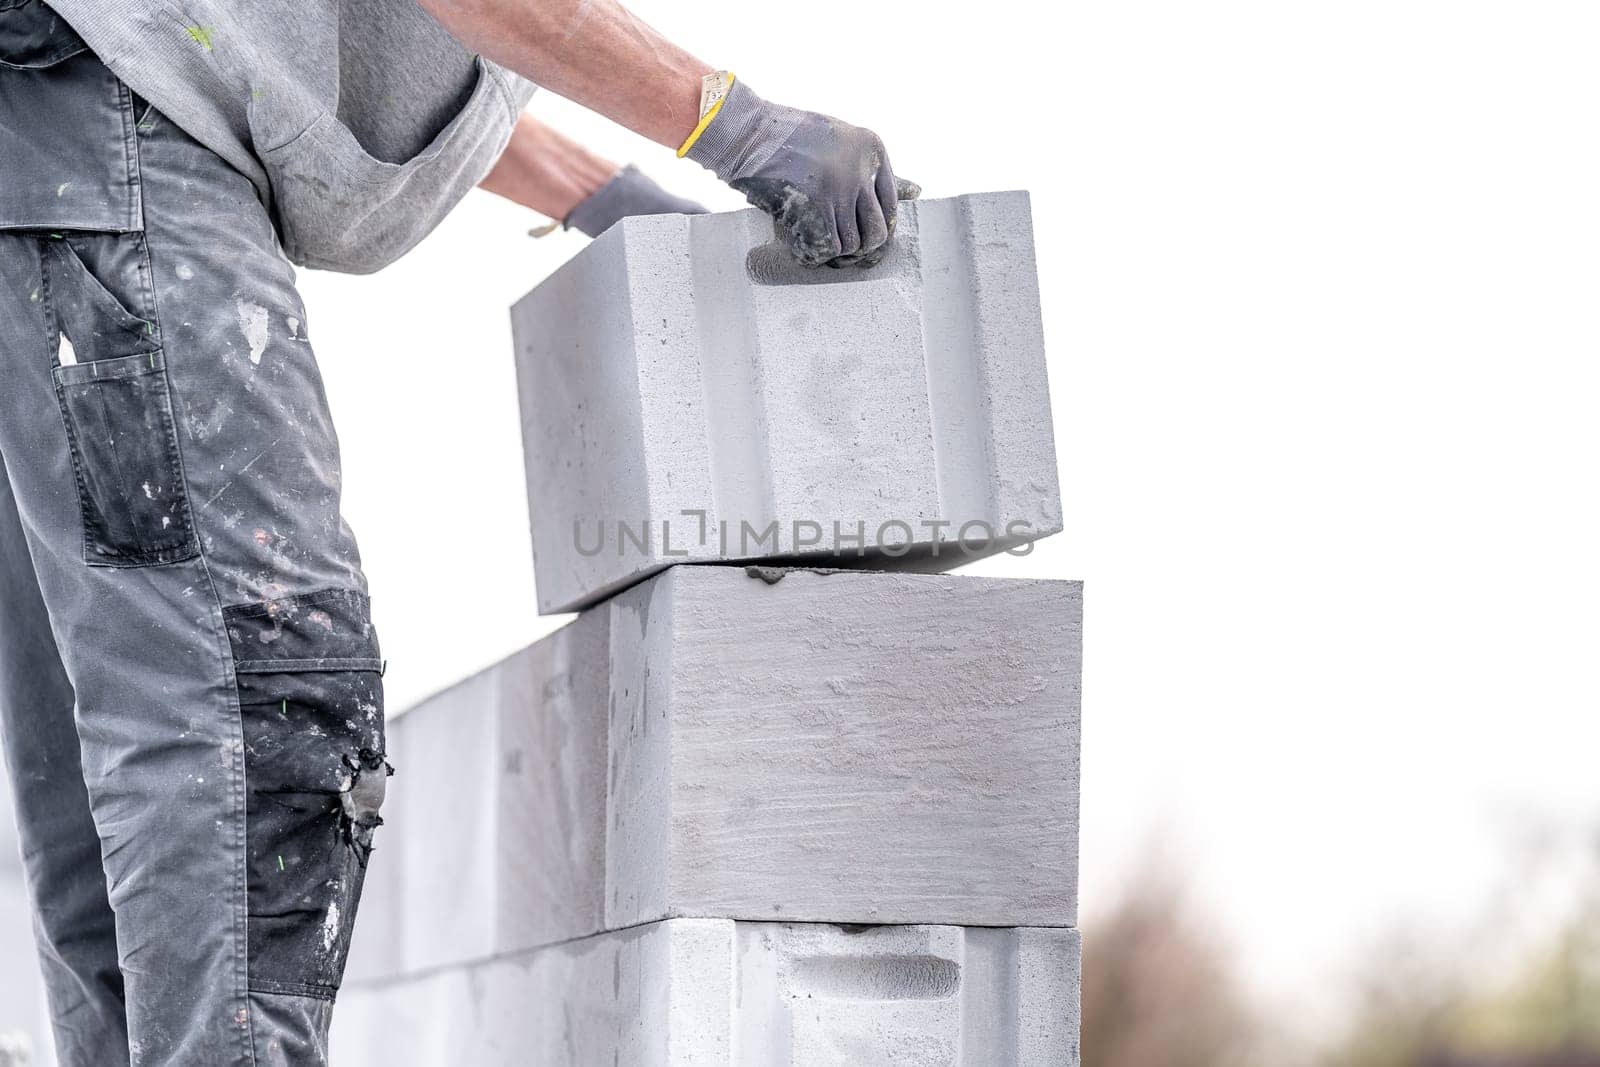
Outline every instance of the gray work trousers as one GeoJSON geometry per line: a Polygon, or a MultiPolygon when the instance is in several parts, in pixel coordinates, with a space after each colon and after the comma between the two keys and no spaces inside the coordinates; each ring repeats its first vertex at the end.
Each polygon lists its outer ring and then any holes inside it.
{"type": "Polygon", "coordinates": [[[386,779],[380,657],[354,539],[341,517],[338,448],[300,302],[270,218],[249,181],[134,95],[39,0],[0,0],[0,718],[59,1059],[67,1066],[321,1064],[386,779]]]}

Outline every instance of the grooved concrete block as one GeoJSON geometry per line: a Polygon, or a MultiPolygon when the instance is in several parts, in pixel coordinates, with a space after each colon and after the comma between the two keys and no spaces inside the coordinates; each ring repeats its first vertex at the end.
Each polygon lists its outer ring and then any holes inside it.
{"type": "Polygon", "coordinates": [[[1081,587],[1078,583],[846,571],[825,572],[677,566],[583,614],[573,625],[393,721],[390,742],[398,763],[390,795],[401,799],[373,863],[399,862],[403,880],[389,930],[366,930],[364,944],[399,942],[401,964],[354,962],[360,973],[411,973],[669,918],[1068,927],[1076,922],[1081,587]]]}
{"type": "Polygon", "coordinates": [[[335,1019],[331,1060],[347,1067],[546,1064],[633,1067],[857,1067],[864,1064],[970,1067],[1074,1067],[1078,1064],[1079,936],[1071,929],[988,929],[925,925],[844,929],[834,926],[678,918],[393,983],[346,985],[335,1019]]]}
{"type": "Polygon", "coordinates": [[[771,221],[759,212],[631,218],[607,232],[518,303],[513,311],[540,611],[581,608],[674,562],[790,558],[828,559],[832,565],[938,570],[1058,531],[1062,528],[1028,195],[1013,191],[903,204],[892,255],[873,270],[803,270],[776,244],[771,221]]]}
{"type": "Polygon", "coordinates": [[[55,1063],[48,1029],[45,1023],[45,1000],[39,960],[33,935],[32,914],[21,859],[10,786],[4,764],[0,761],[0,1067],[11,1064],[55,1063]]]}
{"type": "Polygon", "coordinates": [[[20,883],[23,876],[20,843],[8,774],[4,762],[0,760],[0,882],[16,880],[20,883]]]}
{"type": "Polygon", "coordinates": [[[12,1064],[53,1063],[49,1032],[45,1022],[45,1001],[39,959],[35,946],[28,895],[20,873],[0,877],[0,1066],[12,1064]],[[23,1055],[32,1049],[32,1056],[23,1055]]]}

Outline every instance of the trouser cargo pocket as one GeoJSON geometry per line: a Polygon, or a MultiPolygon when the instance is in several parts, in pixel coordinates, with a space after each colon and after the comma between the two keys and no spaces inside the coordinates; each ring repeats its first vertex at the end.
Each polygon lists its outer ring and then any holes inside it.
{"type": "Polygon", "coordinates": [[[0,67],[22,70],[49,68],[86,51],[87,46],[65,21],[41,0],[0,0],[0,67]]]}
{"type": "Polygon", "coordinates": [[[83,524],[85,561],[92,566],[137,567],[165,564],[193,558],[198,550],[184,478],[164,355],[153,313],[136,314],[90,268],[90,263],[141,304],[149,302],[142,234],[123,235],[79,235],[43,238],[45,270],[44,296],[59,328],[74,348],[74,361],[57,363],[52,372],[70,446],[83,524]]]}
{"type": "Polygon", "coordinates": [[[0,122],[0,228],[132,232],[141,229],[142,202],[132,94],[60,16],[39,0],[0,0],[0,114],[24,119],[0,122]]]}
{"type": "Polygon", "coordinates": [[[385,756],[381,662],[365,596],[352,590],[330,590],[224,611],[235,658],[246,767],[250,982],[251,991],[332,999],[343,975],[356,911],[390,772],[385,756]]]}

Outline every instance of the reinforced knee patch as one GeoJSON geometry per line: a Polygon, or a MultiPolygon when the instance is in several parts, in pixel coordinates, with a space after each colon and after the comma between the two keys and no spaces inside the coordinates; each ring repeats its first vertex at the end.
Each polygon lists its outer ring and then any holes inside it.
{"type": "Polygon", "coordinates": [[[350,590],[331,590],[225,610],[225,617],[234,655],[245,750],[248,867],[250,987],[252,991],[333,999],[342,977],[357,905],[391,768],[385,759],[381,661],[366,596],[350,590]]]}

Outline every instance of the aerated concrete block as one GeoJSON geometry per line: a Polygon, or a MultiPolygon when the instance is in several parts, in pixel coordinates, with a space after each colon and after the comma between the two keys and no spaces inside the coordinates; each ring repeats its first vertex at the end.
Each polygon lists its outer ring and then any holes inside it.
{"type": "Polygon", "coordinates": [[[1078,1060],[1079,937],[1066,929],[984,929],[926,925],[845,929],[834,926],[677,919],[396,982],[346,985],[334,1023],[332,1061],[347,1067],[478,1065],[615,1065],[619,1067],[848,1067],[901,1064],[919,1067],[1076,1067],[1078,1060]]]}
{"type": "Polygon", "coordinates": [[[35,947],[31,907],[21,859],[10,786],[4,764],[0,761],[0,1066],[55,1063],[46,1021],[44,992],[39,956],[35,947]]]}
{"type": "Polygon", "coordinates": [[[1081,588],[1078,583],[928,575],[678,566],[595,608],[543,641],[399,717],[389,727],[398,770],[389,794],[398,801],[372,863],[397,863],[404,874],[389,929],[364,931],[365,943],[400,943],[400,966],[353,961],[359,973],[413,973],[669,918],[1068,927],[1076,922],[1081,588]]]}
{"type": "Polygon", "coordinates": [[[4,761],[0,759],[0,883],[16,880],[20,883],[23,873],[19,836],[13,804],[13,795],[4,761]]]}
{"type": "Polygon", "coordinates": [[[0,876],[0,1066],[53,1063],[49,1032],[45,1024],[45,998],[39,958],[35,946],[29,901],[21,873],[0,876]]]}
{"type": "Polygon", "coordinates": [[[630,218],[614,227],[519,302],[513,312],[540,611],[573,611],[677,561],[824,558],[832,565],[939,571],[1062,529],[1028,194],[1013,191],[903,204],[892,254],[871,270],[804,270],[774,240],[773,223],[759,212],[630,218]]]}

